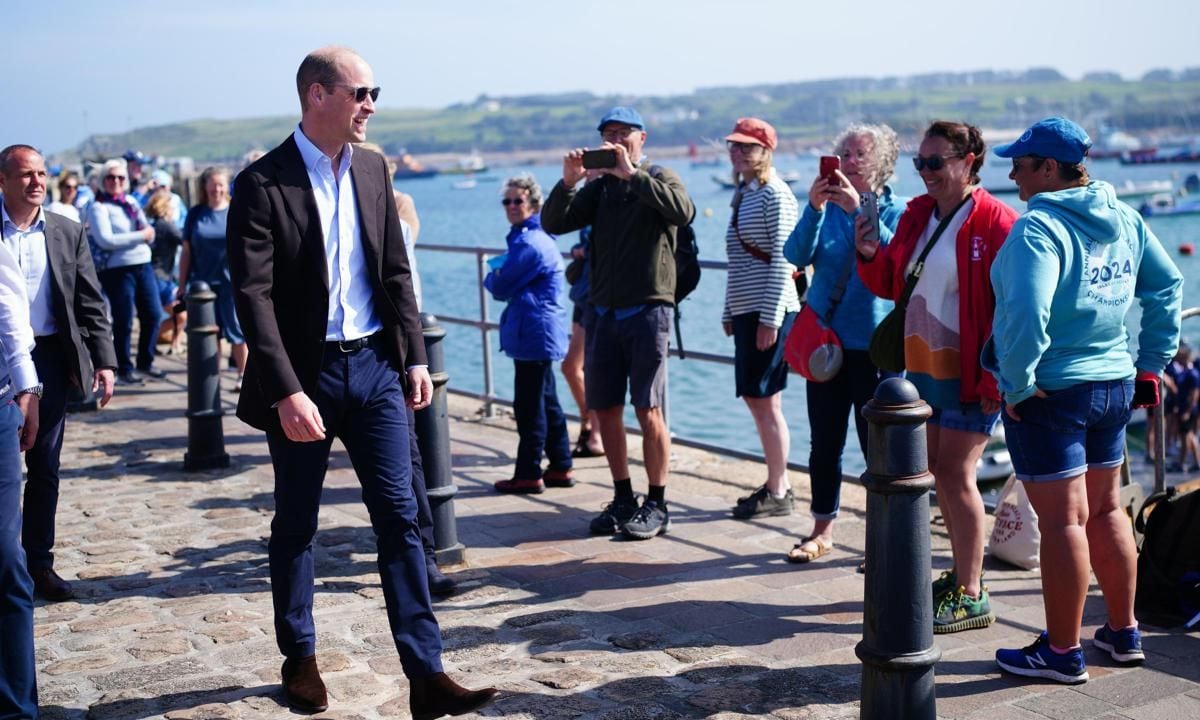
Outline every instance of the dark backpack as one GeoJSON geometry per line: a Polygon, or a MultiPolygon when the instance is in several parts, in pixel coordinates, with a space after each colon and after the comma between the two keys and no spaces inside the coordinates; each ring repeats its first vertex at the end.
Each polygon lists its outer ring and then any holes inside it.
{"type": "Polygon", "coordinates": [[[1200,490],[1185,491],[1181,488],[1171,487],[1164,492],[1152,494],[1143,505],[1135,521],[1135,529],[1144,534],[1138,558],[1135,609],[1138,619],[1163,627],[1181,625],[1200,616],[1200,490]],[[1153,512],[1146,512],[1152,506],[1153,512]]]}
{"type": "MultiPolygon", "coordinates": [[[[683,347],[680,323],[681,316],[680,303],[694,291],[700,282],[701,268],[699,258],[699,249],[696,235],[691,223],[694,219],[694,215],[687,225],[677,226],[674,256],[676,275],[676,286],[674,296],[674,324],[677,343],[681,360],[686,358],[683,347]]],[[[660,177],[662,166],[653,165],[647,171],[654,177],[660,177]]]]}

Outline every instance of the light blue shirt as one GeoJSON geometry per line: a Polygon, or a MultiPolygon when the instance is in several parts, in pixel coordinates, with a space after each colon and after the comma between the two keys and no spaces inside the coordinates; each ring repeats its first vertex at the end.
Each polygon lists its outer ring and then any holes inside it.
{"type": "Polygon", "coordinates": [[[0,204],[0,212],[3,241],[18,264],[25,282],[26,296],[30,301],[29,313],[33,334],[39,337],[54,334],[57,329],[53,313],[52,278],[49,270],[45,231],[45,210],[39,209],[35,220],[28,229],[22,230],[13,223],[5,207],[0,204]]]}
{"type": "Polygon", "coordinates": [[[373,306],[373,296],[357,214],[354,185],[350,171],[353,149],[350,144],[344,145],[339,166],[335,172],[330,159],[308,139],[298,124],[294,137],[306,168],[318,210],[325,247],[329,295],[326,341],[353,340],[371,335],[381,330],[382,326],[373,306]]]}
{"type": "Polygon", "coordinates": [[[8,401],[16,391],[28,389],[38,384],[36,369],[32,360],[34,338],[29,319],[29,303],[26,295],[24,275],[6,243],[0,243],[0,401],[8,401]]]}

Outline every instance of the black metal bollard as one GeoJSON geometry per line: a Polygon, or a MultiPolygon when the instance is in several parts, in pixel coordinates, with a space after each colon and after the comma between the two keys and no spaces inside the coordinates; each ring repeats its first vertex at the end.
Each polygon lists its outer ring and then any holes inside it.
{"type": "Polygon", "coordinates": [[[421,320],[430,373],[433,384],[432,402],[428,407],[415,413],[418,444],[424,468],[427,492],[433,518],[435,555],[439,565],[458,564],[465,561],[465,547],[458,541],[453,499],[457,491],[452,479],[447,400],[448,374],[445,369],[442,341],[446,334],[434,315],[422,312],[421,320]]]}
{"type": "Polygon", "coordinates": [[[867,470],[861,478],[868,491],[863,639],[856,647],[856,654],[863,663],[860,717],[869,720],[935,720],[936,714],[934,667],[942,652],[933,645],[929,513],[929,491],[934,481],[928,470],[925,422],[933,413],[909,381],[896,377],[883,381],[863,412],[869,423],[867,470]]]}
{"type": "Polygon", "coordinates": [[[230,459],[224,448],[223,431],[223,412],[220,401],[218,338],[214,304],[216,296],[205,282],[193,282],[188,285],[186,300],[188,311],[187,327],[188,345],[187,371],[188,375],[188,449],[184,457],[184,469],[190,471],[229,467],[230,459]]]}

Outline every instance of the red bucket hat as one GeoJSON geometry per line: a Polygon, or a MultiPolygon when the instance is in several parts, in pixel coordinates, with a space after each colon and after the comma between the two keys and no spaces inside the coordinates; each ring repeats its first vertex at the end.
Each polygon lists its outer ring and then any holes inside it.
{"type": "Polygon", "coordinates": [[[777,137],[775,129],[766,121],[756,118],[741,118],[737,121],[731,134],[726,136],[724,140],[737,142],[757,144],[763,146],[769,150],[774,150],[777,145],[777,137]]]}

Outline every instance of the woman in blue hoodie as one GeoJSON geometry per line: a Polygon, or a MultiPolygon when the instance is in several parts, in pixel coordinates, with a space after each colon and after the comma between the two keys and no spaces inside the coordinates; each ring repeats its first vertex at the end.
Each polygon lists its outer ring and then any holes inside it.
{"type": "Polygon", "coordinates": [[[995,148],[997,156],[1013,159],[1011,176],[1027,206],[996,258],[990,274],[996,299],[993,335],[983,350],[984,366],[996,376],[1004,402],[1003,420],[1014,467],[1038,516],[1042,581],[1047,629],[1027,648],[997,650],[996,661],[1004,671],[1066,683],[1081,683],[1089,679],[1079,641],[1083,607],[1090,579],[1088,561],[1100,584],[1109,617],[1095,632],[1093,644],[1119,662],[1141,662],[1144,658],[1133,608],[1136,579],[1136,553],[1128,521],[1119,502],[1118,477],[1124,454],[1125,428],[1133,407],[1150,407],[1158,402],[1158,377],[1174,353],[1179,337],[1182,276],[1137,212],[1117,200],[1111,184],[1090,180],[1083,163],[1091,140],[1075,122],[1051,117],[1034,125],[1015,142],[995,148]],[[1136,298],[1142,309],[1137,358],[1131,357],[1124,318],[1136,298]]]}
{"type": "Polygon", "coordinates": [[[521,174],[506,181],[502,203],[511,227],[506,239],[508,252],[492,261],[494,269],[485,277],[484,284],[496,299],[508,303],[501,317],[500,328],[501,349],[515,361],[514,412],[518,426],[519,440],[514,478],[495,482],[496,491],[508,493],[542,493],[546,487],[569,487],[574,484],[571,453],[566,419],[558,400],[553,365],[565,356],[567,344],[566,317],[561,301],[565,285],[562,259],[553,238],[542,230],[539,213],[542,202],[542,190],[531,175],[521,174]],[[549,460],[549,468],[543,473],[541,464],[543,448],[549,460]]]}

